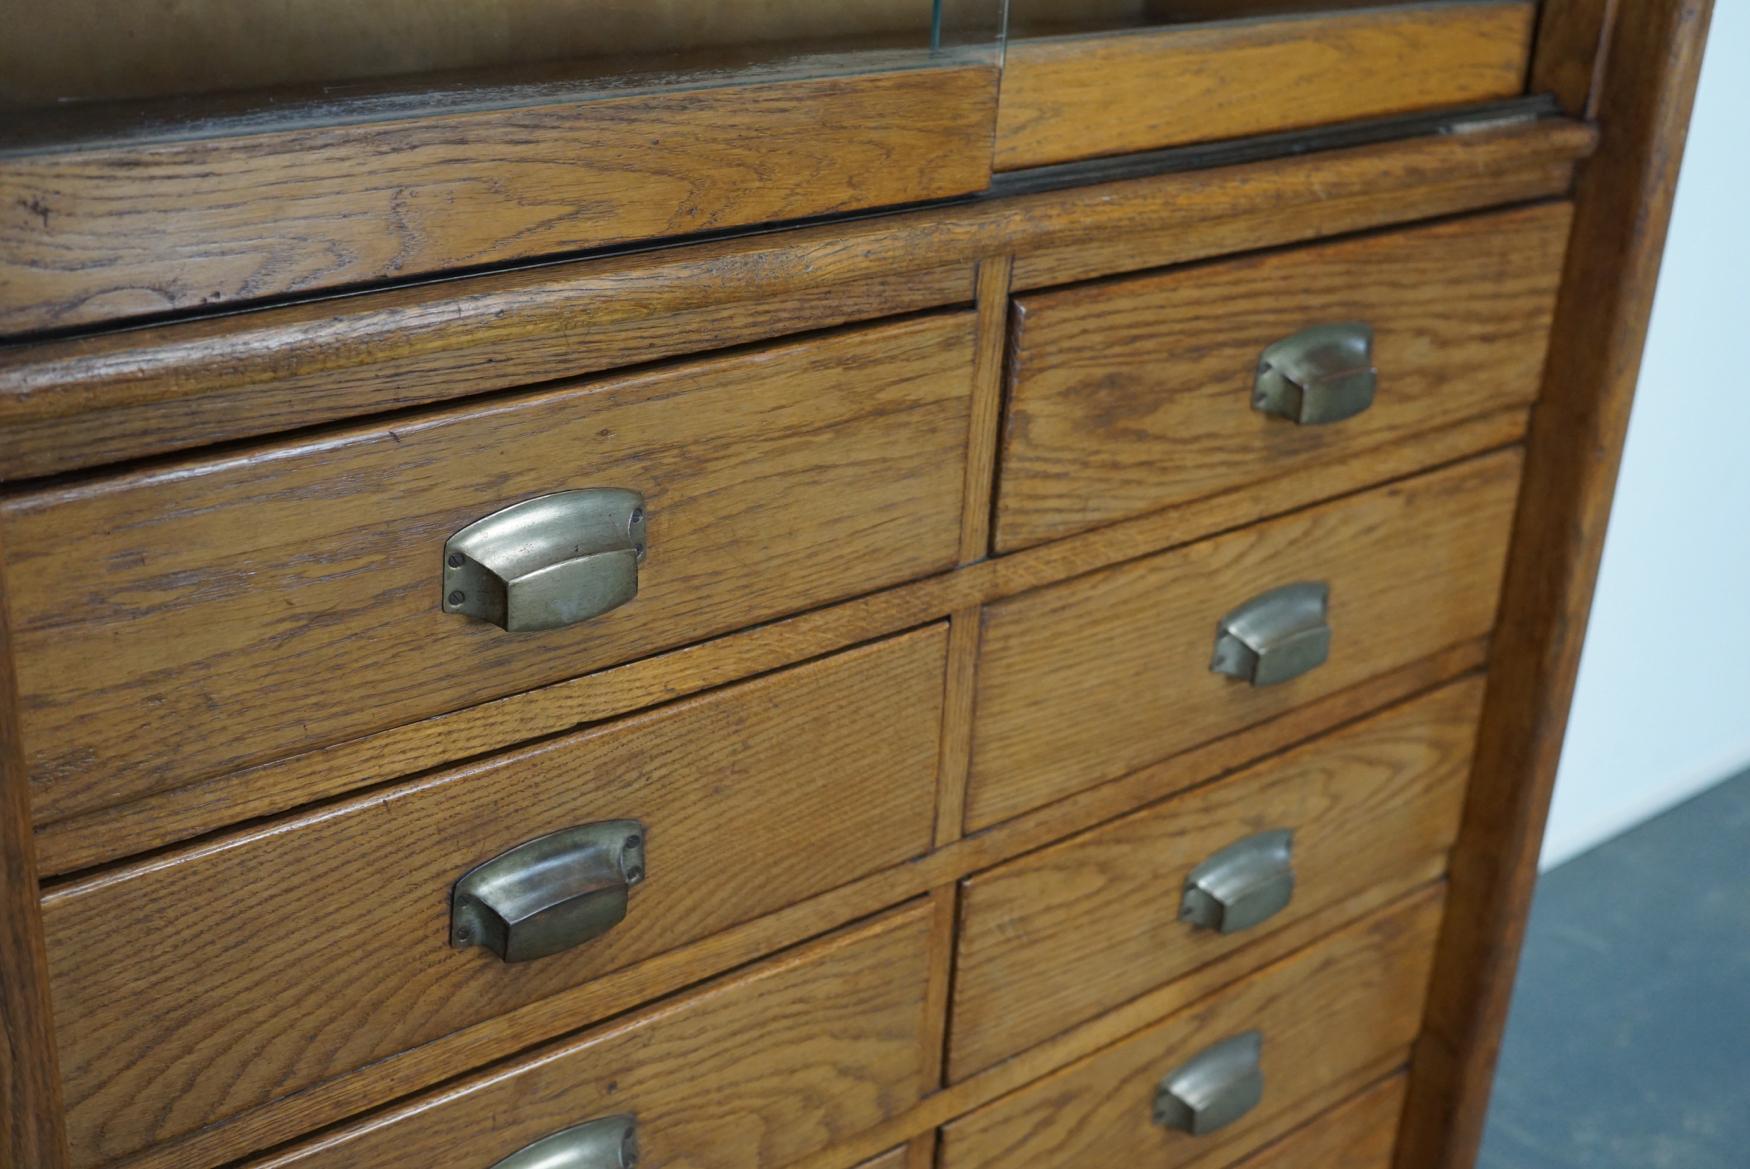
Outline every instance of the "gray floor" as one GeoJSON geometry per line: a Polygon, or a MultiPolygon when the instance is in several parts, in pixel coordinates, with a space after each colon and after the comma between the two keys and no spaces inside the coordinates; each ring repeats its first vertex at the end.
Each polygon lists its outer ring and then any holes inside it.
{"type": "Polygon", "coordinates": [[[1730,1169],[1750,1168],[1750,778],[1747,773],[1544,875],[1537,892],[1481,1158],[1481,1169],[1730,1169]]]}

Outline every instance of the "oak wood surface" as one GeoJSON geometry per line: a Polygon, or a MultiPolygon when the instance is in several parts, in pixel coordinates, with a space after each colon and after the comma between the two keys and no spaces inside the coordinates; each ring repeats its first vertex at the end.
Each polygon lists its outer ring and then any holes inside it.
{"type": "Polygon", "coordinates": [[[1441,868],[1456,832],[1482,694],[1482,682],[1472,679],[1359,723],[1270,761],[970,878],[963,885],[949,1073],[959,1079],[1278,929],[1370,889],[1407,893],[1441,868]],[[1180,919],[1180,894],[1192,869],[1216,851],[1259,831],[1291,829],[1295,887],[1292,903],[1264,924],[1231,936],[1194,928],[1180,919]]]}
{"type": "Polygon", "coordinates": [[[1531,92],[1554,94],[1564,111],[1575,117],[1595,119],[1608,55],[1608,39],[1619,0],[1562,0],[1542,3],[1530,73],[1531,92]]]}
{"type": "Polygon", "coordinates": [[[752,969],[514,1064],[493,1070],[250,1163],[252,1169],[401,1169],[410,1164],[491,1164],[535,1139],[594,1116],[631,1112],[638,1116],[640,1159],[653,1164],[728,1169],[785,1165],[908,1108],[923,1095],[922,1004],[930,910],[913,905],[872,924],[775,958],[752,969]]]}
{"type": "Polygon", "coordinates": [[[1397,1130],[1405,1095],[1405,1077],[1399,1075],[1378,1085],[1237,1166],[1236,1169],[1390,1169],[1397,1130]]]}
{"type": "Polygon", "coordinates": [[[1573,239],[1553,330],[1548,371],[1530,435],[1526,480],[1517,517],[1471,791],[1452,869],[1452,910],[1441,941],[1427,1032],[1419,1046],[1399,1164],[1404,1169],[1468,1169],[1477,1154],[1531,895],[1649,320],[1711,12],[1709,0],[1650,0],[1617,6],[1609,69],[1599,101],[1603,146],[1580,180],[1573,239]]]}
{"type": "Polygon", "coordinates": [[[49,977],[39,901],[39,883],[30,818],[28,781],[17,724],[17,706],[9,639],[8,603],[5,588],[0,584],[0,1165],[43,1169],[62,1169],[67,1163],[68,1148],[63,1124],[61,1080],[54,1038],[49,977]]]}
{"type": "Polygon", "coordinates": [[[1266,1137],[1259,1131],[1270,1121],[1345,1082],[1346,1078],[1407,1052],[1419,1025],[1442,904],[1438,889],[1400,908],[1343,930],[1307,950],[1260,971],[1124,1041],[1084,1059],[943,1128],[941,1169],[966,1169],[1023,1164],[1035,1169],[1066,1169],[1087,1165],[1181,1165],[1216,1157],[1236,1158],[1257,1148],[1266,1137]],[[1156,1082],[1209,1045],[1250,1030],[1262,1031],[1263,1100],[1248,1116],[1216,1133],[1193,1137],[1155,1124],[1151,1107],[1156,1082]]]}
{"type": "Polygon", "coordinates": [[[414,276],[616,244],[965,194],[987,185],[996,82],[992,67],[964,64],[597,98],[592,100],[15,155],[0,170],[0,334],[16,334],[414,276]]]}
{"type": "MultiPolygon", "coordinates": [[[[916,896],[950,886],[959,878],[1302,742],[1342,724],[1440,685],[1480,666],[1487,654],[1481,643],[1470,643],[1069,799],[858,881],[458,1031],[124,1160],[125,1169],[211,1169],[505,1058],[575,1026],[578,1019],[607,1017],[916,896]]],[[[1251,951],[1223,958],[928,1099],[910,1114],[873,1129],[821,1163],[844,1169],[1153,1021],[1264,962],[1290,953],[1392,900],[1378,889],[1260,938],[1251,951]]],[[[1424,874],[1431,881],[1444,863],[1424,874]]]]}
{"type": "Polygon", "coordinates": [[[51,892],[43,906],[72,1144],[79,1164],[102,1164],[456,1031],[918,856],[930,849],[947,630],[938,626],[515,753],[264,825],[51,892]],[[537,961],[506,965],[483,948],[451,949],[449,890],[462,873],[518,844],[573,825],[620,818],[643,822],[647,876],[632,892],[627,918],[599,940],[537,961]]]}
{"type": "Polygon", "coordinates": [[[1013,256],[1003,255],[980,262],[977,275],[977,354],[974,375],[973,401],[960,548],[961,563],[969,563],[987,556],[995,490],[998,438],[1005,399],[1005,367],[1008,355],[1008,324],[1013,256]]]}
{"type": "Polygon", "coordinates": [[[862,1169],[918,1169],[909,1159],[912,1153],[906,1148],[901,1148],[863,1163],[862,1169]]]}
{"type": "Polygon", "coordinates": [[[1476,0],[1467,3],[1411,4],[1378,9],[1267,17],[1195,26],[1134,29],[1105,34],[1014,40],[1006,49],[997,117],[995,167],[1002,171],[1508,97],[1522,92],[1536,5],[1525,0],[1476,0]]]}
{"type": "Polygon", "coordinates": [[[1486,634],[1492,626],[1522,458],[1509,450],[987,607],[979,668],[966,824],[974,831],[1438,650],[1486,634]],[[1330,660],[1293,680],[1258,689],[1208,668],[1218,622],[1227,611],[1268,590],[1309,579],[1329,584],[1330,660]]]}
{"type": "Polygon", "coordinates": [[[1591,148],[1592,130],[1576,122],[1554,121],[1471,134],[1442,136],[949,207],[597,260],[579,261],[110,334],[0,348],[0,480],[35,476],[537,382],[774,334],[971,299],[971,262],[1015,250],[1017,289],[1133,270],[1566,192],[1574,162],[1591,148]]]}
{"type": "Polygon", "coordinates": [[[1412,447],[1383,448],[1369,462],[1283,473],[1268,492],[1228,492],[995,559],[610,669],[151,795],[129,803],[39,826],[37,847],[42,872],[61,874],[366,786],[560,732],[923,624],[965,609],[1228,530],[1414,472],[1429,462],[1448,462],[1517,441],[1525,427],[1525,412],[1517,409],[1463,422],[1412,447]]]}
{"type": "Polygon", "coordinates": [[[363,428],[335,436],[15,497],[3,504],[26,751],[38,819],[44,822],[470,704],[950,567],[957,561],[972,361],[972,313],[947,313],[363,428]],[[635,488],[647,497],[649,547],[636,600],[577,627],[524,636],[439,609],[443,541],[466,524],[525,498],[587,485],[635,488]]]}
{"type": "Polygon", "coordinates": [[[1005,552],[1222,489],[1266,482],[1287,467],[1365,458],[1379,446],[1402,443],[1466,417],[1531,402],[1540,383],[1570,214],[1558,203],[1017,298],[996,519],[996,548],[1005,552]],[[1335,424],[1300,426],[1252,408],[1253,380],[1264,348],[1311,326],[1348,322],[1371,324],[1380,386],[1368,411],[1335,424]]]}

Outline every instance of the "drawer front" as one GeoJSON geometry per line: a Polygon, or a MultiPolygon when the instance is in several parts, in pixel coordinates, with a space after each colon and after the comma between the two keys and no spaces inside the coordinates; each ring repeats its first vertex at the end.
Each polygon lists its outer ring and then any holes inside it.
{"type": "Polygon", "coordinates": [[[1406,1060],[1419,1027],[1440,917],[1438,890],[1418,896],[1411,904],[1355,925],[1103,1051],[1079,1061],[944,1128],[941,1169],[987,1169],[1023,1165],[1031,1169],[1079,1169],[1084,1166],[1146,1165],[1166,1168],[1210,1160],[1225,1165],[1344,1096],[1368,1076],[1383,1074],[1406,1060]],[[1157,1086],[1217,1044],[1257,1034],[1262,1091],[1253,1107],[1224,1127],[1196,1135],[1156,1123],[1157,1086]]]}
{"type": "Polygon", "coordinates": [[[908,1151],[902,1147],[862,1164],[858,1169],[907,1169],[908,1151]]]}
{"type": "MultiPolygon", "coordinates": [[[[1267,494],[1270,478],[1285,471],[1367,456],[1367,451],[1492,411],[1529,405],[1538,391],[1571,215],[1567,206],[1556,204],[1016,298],[1014,305],[1015,346],[996,520],[997,548],[1006,551],[1216,493],[1250,487],[1267,494]],[[1253,407],[1260,362],[1267,348],[1286,342],[1277,360],[1305,379],[1332,366],[1308,329],[1356,323],[1370,327],[1376,381],[1370,406],[1338,421],[1304,423],[1253,407]]],[[[1339,403],[1361,383],[1331,381],[1319,403],[1339,403]]]]}
{"type": "Polygon", "coordinates": [[[1391,1169],[1407,1086],[1404,1076],[1396,1076],[1333,1110],[1283,1140],[1241,1163],[1236,1169],[1391,1169]]]}
{"type": "Polygon", "coordinates": [[[600,1116],[630,1115],[636,1118],[640,1164],[692,1169],[778,1169],[890,1118],[916,1103],[926,1090],[924,1011],[930,913],[922,906],[899,911],[880,922],[772,960],[756,970],[510,1067],[481,1076],[251,1164],[250,1169],[392,1169],[431,1165],[487,1167],[534,1141],[600,1116]]]}
{"type": "Polygon", "coordinates": [[[1471,679],[1372,718],[1269,762],[969,879],[964,885],[952,1015],[951,1075],[960,1079],[1291,924],[1359,898],[1399,896],[1443,873],[1460,814],[1484,685],[1471,679]],[[1208,913],[1197,925],[1184,919],[1183,909],[1193,887],[1217,898],[1198,902],[1208,913]]]}
{"type": "MultiPolygon", "coordinates": [[[[80,1165],[104,1162],[373,1062],[922,854],[931,844],[946,635],[939,625],[480,763],[430,776],[50,893],[43,910],[69,1123],[80,1165]],[[639,824],[642,878],[627,891],[623,919],[598,935],[543,957],[507,963],[485,946],[453,947],[452,890],[465,873],[528,842],[576,826],[619,822],[639,824]]],[[[554,902],[576,889],[625,887],[627,863],[540,886],[554,902]]]]}
{"type": "Polygon", "coordinates": [[[952,566],[956,559],[973,353],[973,315],[957,311],[379,425],[327,439],[21,496],[0,512],[27,754],[38,823],[546,683],[952,566]],[[463,527],[519,502],[559,490],[626,487],[645,496],[648,552],[638,570],[636,599],[573,627],[518,634],[443,610],[446,541],[463,527]]]}
{"type": "Polygon", "coordinates": [[[1521,465],[1519,451],[1509,450],[1015,598],[986,609],[977,690],[967,825],[978,829],[1256,723],[1447,648],[1486,635],[1492,628],[1521,465]],[[1292,679],[1258,687],[1211,670],[1220,621],[1254,598],[1303,581],[1329,584],[1329,660],[1292,679]]]}

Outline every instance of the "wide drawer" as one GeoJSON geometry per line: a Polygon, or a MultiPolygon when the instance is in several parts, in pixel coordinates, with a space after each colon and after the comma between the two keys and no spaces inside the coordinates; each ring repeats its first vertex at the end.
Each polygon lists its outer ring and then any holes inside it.
{"type": "Polygon", "coordinates": [[[1406,905],[1357,924],[1119,1043],[1083,1059],[944,1128],[940,1169],[981,1169],[1024,1165],[1031,1169],[1079,1169],[1084,1166],[1184,1166],[1209,1158],[1212,1164],[1227,1164],[1406,1061],[1420,1021],[1443,902],[1435,889],[1406,905]],[[1206,1077],[1222,1098],[1255,1071],[1263,1087],[1252,1107],[1219,1128],[1192,1134],[1156,1121],[1156,1109],[1173,1113],[1158,1087],[1228,1043],[1251,1050],[1206,1077]]]}
{"type": "Polygon", "coordinates": [[[329,437],[21,495],[0,511],[25,745],[38,823],[575,675],[612,663],[950,567],[956,561],[974,343],[972,313],[954,311],[378,424],[329,437]],[[458,613],[444,613],[446,540],[465,526],[519,502],[560,490],[626,488],[644,494],[647,544],[633,601],[573,627],[517,635],[458,613]]]}
{"type": "Polygon", "coordinates": [[[996,547],[1002,552],[1212,494],[1252,486],[1265,493],[1273,476],[1319,464],[1366,458],[1369,452],[1472,417],[1529,404],[1538,392],[1571,215],[1568,205],[1549,205],[1020,297],[1014,302],[1014,343],[996,519],[996,547]],[[1254,406],[1264,352],[1274,346],[1283,370],[1306,381],[1335,365],[1329,354],[1377,374],[1372,380],[1316,382],[1304,400],[1353,407],[1357,390],[1371,392],[1371,405],[1337,421],[1304,423],[1254,406]]]}
{"type": "MultiPolygon", "coordinates": [[[[930,846],[947,635],[940,625],[476,764],[436,774],[65,887],[44,898],[44,922],[69,1124],[78,1165],[105,1162],[509,1011],[921,854],[930,846]],[[599,906],[625,888],[624,918],[598,935],[542,957],[509,962],[455,934],[451,890],[477,866],[550,834],[585,825],[612,825],[610,845],[637,834],[636,852],[589,864],[589,849],[512,854],[510,877],[573,862],[580,870],[536,883],[541,905],[604,886],[599,906]]],[[[543,935],[518,927],[512,956],[543,935]]]]}
{"type": "Polygon", "coordinates": [[[1374,717],[1271,761],[971,878],[964,883],[951,1030],[951,1075],[957,1080],[1222,957],[1261,937],[1366,896],[1379,904],[1442,875],[1458,824],[1483,689],[1481,680],[1468,680],[1374,717]],[[1206,911],[1195,923],[1184,917],[1187,906],[1206,911]]]}
{"type": "Polygon", "coordinates": [[[1455,645],[1485,636],[1492,629],[1522,460],[1515,448],[1014,598],[986,609],[978,674],[967,822],[974,830],[1262,721],[1455,645]],[[1329,659],[1292,679],[1257,686],[1211,669],[1222,621],[1284,587],[1328,586],[1329,659]]]}
{"type": "Polygon", "coordinates": [[[251,1163],[249,1169],[404,1169],[410,1166],[489,1166],[536,1140],[600,1116],[635,1117],[640,1165],[696,1169],[777,1169],[903,1112],[926,1091],[925,1012],[929,910],[916,905],[871,925],[767,962],[753,971],[536,1056],[251,1163]]]}

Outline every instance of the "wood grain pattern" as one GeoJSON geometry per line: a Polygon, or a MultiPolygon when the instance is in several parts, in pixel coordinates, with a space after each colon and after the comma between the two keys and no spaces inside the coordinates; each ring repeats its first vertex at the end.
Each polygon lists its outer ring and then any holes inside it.
{"type": "Polygon", "coordinates": [[[863,1163],[862,1169],[921,1169],[909,1160],[911,1156],[910,1150],[906,1148],[894,1149],[889,1153],[863,1163]]]}
{"type": "Polygon", "coordinates": [[[0,1165],[41,1169],[64,1169],[69,1152],[62,1119],[61,1081],[54,1039],[50,986],[39,901],[39,884],[30,816],[28,780],[17,723],[17,705],[9,633],[8,603],[5,588],[0,584],[0,1165]]]}
{"type": "Polygon", "coordinates": [[[1383,448],[1366,464],[1283,473],[1266,493],[1229,492],[1073,537],[592,674],[159,793],[125,804],[39,826],[37,845],[40,871],[61,874],[225,827],[241,819],[278,813],[310,801],[578,727],[920,625],[965,609],[1293,510],[1383,479],[1412,473],[1427,462],[1449,462],[1516,441],[1525,431],[1525,412],[1514,410],[1461,423],[1413,448],[1383,448]]]}
{"type": "Polygon", "coordinates": [[[939,626],[533,748],[269,824],[53,891],[43,907],[73,1149],[80,1165],[107,1162],[515,1009],[922,854],[930,848],[947,629],[939,626]],[[633,891],[629,916],[601,940],[534,962],[506,965],[482,948],[455,951],[449,944],[449,891],[460,874],[518,844],[570,825],[633,818],[645,824],[648,878],[633,891]]]}
{"type": "Polygon", "coordinates": [[[974,831],[1170,755],[1214,735],[1228,733],[1318,696],[1488,632],[1493,624],[1521,458],[1511,450],[1007,601],[987,609],[979,670],[967,824],[974,831]],[[1331,659],[1293,681],[1253,688],[1208,669],[1216,627],[1223,614],[1259,593],[1305,579],[1330,584],[1331,659]]]}
{"type": "Polygon", "coordinates": [[[971,746],[977,667],[983,616],[977,606],[955,611],[950,618],[950,634],[943,714],[934,842],[938,848],[962,837],[971,746]]]}
{"type": "Polygon", "coordinates": [[[1397,1076],[1380,1084],[1236,1167],[1236,1169],[1390,1169],[1395,1145],[1395,1138],[1405,1096],[1405,1077],[1397,1076]]]}
{"type": "Polygon", "coordinates": [[[930,911],[921,906],[899,910],[882,921],[766,962],[753,970],[562,1045],[249,1163],[252,1169],[401,1169],[410,1164],[491,1164],[533,1140],[596,1115],[632,1112],[638,1117],[641,1159],[653,1164],[728,1169],[786,1164],[906,1109],[924,1094],[920,1012],[930,911]]]}
{"type": "MultiPolygon", "coordinates": [[[[960,878],[1254,761],[1481,667],[1487,652],[1482,643],[1470,643],[1084,793],[922,857],[567,990],[350,1073],[124,1160],[125,1169],[210,1169],[424,1089],[563,1033],[580,1018],[605,1018],[914,897],[948,886],[960,878]]],[[[1259,939],[1250,950],[1215,961],[1094,1021],[927,1099],[916,1112],[857,1138],[830,1167],[844,1169],[1117,1039],[1218,988],[1263,961],[1285,956],[1392,900],[1371,889],[1360,897],[1259,939]]]]}
{"type": "Polygon", "coordinates": [[[337,436],[14,497],[0,511],[9,557],[24,733],[37,817],[44,822],[512,692],[952,566],[957,558],[971,375],[973,314],[953,312],[365,428],[337,436]],[[647,496],[649,548],[635,601],[572,629],[520,636],[439,609],[441,549],[450,532],[521,499],[581,485],[631,487],[647,496]]]}
{"type": "Polygon", "coordinates": [[[1568,115],[1595,119],[1608,52],[1608,37],[1619,0],[1563,0],[1542,4],[1530,74],[1531,92],[1554,94],[1568,115]]]}
{"type": "Polygon", "coordinates": [[[949,1075],[957,1080],[1305,917],[1371,889],[1403,894],[1441,873],[1457,827],[1482,695],[1481,681],[1470,680],[1354,725],[1276,759],[968,879],[963,889],[949,1075]],[[1211,854],[1258,831],[1293,830],[1294,900],[1266,924],[1232,936],[1194,928],[1179,919],[1179,895],[1191,870],[1211,854]]]}
{"type": "Polygon", "coordinates": [[[1419,1025],[1441,908],[1438,889],[1404,907],[1347,928],[1306,951],[1267,968],[1112,1047],[1080,1061],[943,1129],[942,1169],[966,1169],[1023,1164],[1035,1169],[1065,1169],[1087,1165],[1183,1165],[1206,1159],[1240,1157],[1260,1146],[1268,1122],[1344,1083],[1349,1076],[1407,1053],[1419,1025]],[[1196,1137],[1155,1125],[1150,1105],[1157,1080],[1212,1043],[1251,1029],[1263,1032],[1264,1099],[1248,1116],[1217,1133],[1196,1137]]]}
{"type": "Polygon", "coordinates": [[[0,349],[0,479],[34,476],[532,383],[774,334],[971,299],[971,262],[1017,249],[1015,287],[1034,287],[1565,193],[1575,160],[1590,151],[1594,131],[1575,122],[1554,121],[1466,135],[1444,136],[922,211],[601,260],[588,260],[73,340],[46,341],[0,349]]]}
{"type": "Polygon", "coordinates": [[[618,243],[961,195],[986,186],[997,77],[988,66],[960,65],[598,98],[594,100],[21,155],[0,169],[0,335],[64,327],[512,261],[618,243]]]}
{"type": "Polygon", "coordinates": [[[961,563],[970,563],[989,554],[989,536],[996,483],[997,441],[1004,400],[1004,372],[1008,349],[1008,323],[1013,257],[1005,255],[980,262],[977,278],[978,346],[974,377],[973,403],[961,539],[961,563]]]}
{"type": "Polygon", "coordinates": [[[1469,3],[1411,4],[1373,10],[1321,13],[1016,41],[1007,46],[997,118],[996,170],[1002,171],[1502,98],[1522,93],[1535,7],[1524,0],[1478,0],[1469,3]]]}
{"type": "Polygon", "coordinates": [[[996,548],[1008,551],[1207,493],[1265,482],[1288,467],[1357,459],[1473,415],[1530,403],[1539,388],[1570,218],[1566,205],[1548,205],[1017,298],[996,523],[996,548]],[[1373,326],[1380,383],[1373,406],[1359,416],[1329,425],[1301,426],[1254,410],[1251,391],[1260,355],[1269,345],[1311,326],[1353,321],[1373,326]]]}
{"type": "Polygon", "coordinates": [[[1468,1169],[1476,1157],[1536,873],[1538,855],[1570,706],[1711,13],[1708,0],[1659,0],[1618,6],[1609,74],[1601,97],[1602,149],[1583,177],[1546,380],[1529,441],[1530,454],[1504,591],[1500,627],[1465,819],[1453,864],[1453,911],[1443,934],[1426,1035],[1419,1048],[1399,1165],[1406,1169],[1468,1169]]]}

